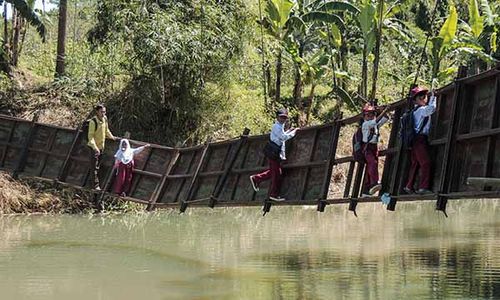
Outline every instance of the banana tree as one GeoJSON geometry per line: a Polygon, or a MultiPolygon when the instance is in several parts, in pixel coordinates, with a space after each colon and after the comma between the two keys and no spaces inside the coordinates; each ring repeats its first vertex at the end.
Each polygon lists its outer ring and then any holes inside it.
{"type": "Polygon", "coordinates": [[[7,74],[11,74],[11,67],[17,65],[18,59],[21,49],[19,42],[20,36],[24,35],[22,32],[26,30],[27,23],[28,23],[35,27],[43,42],[45,42],[46,30],[45,26],[34,10],[34,0],[24,1],[26,0],[0,0],[0,6],[3,5],[4,11],[4,32],[2,44],[2,49],[0,53],[0,69],[7,74]],[[8,3],[13,7],[12,28],[13,31],[12,38],[9,42],[8,21],[7,15],[8,11],[8,3]]]}
{"type": "Polygon", "coordinates": [[[351,107],[352,99],[347,91],[348,81],[351,76],[348,76],[348,49],[350,46],[347,41],[347,36],[352,34],[348,23],[357,18],[360,12],[359,8],[353,4],[341,1],[337,1],[315,0],[307,8],[308,11],[302,16],[302,20],[307,24],[313,23],[319,36],[323,43],[327,42],[325,46],[329,49],[330,62],[332,71],[332,91],[342,103],[346,103],[351,107]]]}
{"type": "Polygon", "coordinates": [[[375,45],[376,39],[376,27],[375,18],[376,8],[371,0],[362,0],[360,7],[360,12],[358,16],[359,27],[361,31],[362,35],[363,42],[362,55],[362,75],[360,91],[362,96],[367,97],[368,76],[368,56],[371,52],[375,45]]]}
{"type": "Polygon", "coordinates": [[[376,29],[375,34],[375,44],[373,52],[374,59],[373,61],[372,84],[369,99],[376,99],[377,82],[378,80],[380,57],[380,49],[383,39],[387,40],[392,45],[396,44],[403,45],[413,42],[413,33],[404,22],[395,16],[402,10],[403,1],[399,0],[395,1],[385,0],[379,0],[377,7],[377,13],[374,20],[376,29]],[[382,33],[386,31],[386,35],[382,33]]]}
{"type": "Polygon", "coordinates": [[[293,7],[295,6],[295,2],[291,0],[267,0],[265,8],[266,16],[259,22],[262,22],[268,34],[272,36],[279,44],[277,51],[276,64],[276,68],[275,99],[276,102],[280,101],[281,95],[282,60],[283,49],[282,45],[288,33],[288,25],[293,7]]]}
{"type": "Polygon", "coordinates": [[[328,63],[330,59],[324,50],[319,50],[311,56],[305,59],[302,59],[301,66],[301,74],[303,78],[304,84],[310,85],[310,90],[308,95],[303,104],[305,108],[305,117],[303,113],[299,118],[299,124],[301,123],[302,126],[309,124],[310,120],[311,113],[314,101],[315,89],[319,81],[324,75],[328,69],[328,63]]]}
{"type": "MultiPolygon", "coordinates": [[[[446,79],[452,74],[456,72],[457,67],[453,64],[455,60],[465,55],[471,57],[475,57],[487,62],[490,62],[494,60],[489,54],[485,53],[480,45],[470,40],[466,34],[465,38],[457,36],[458,28],[458,15],[455,7],[450,5],[450,12],[448,17],[443,24],[439,32],[439,34],[431,39],[431,46],[429,58],[429,62],[431,66],[432,79],[442,83],[446,79]],[[452,59],[452,65],[450,65],[446,68],[442,69],[442,64],[445,59],[452,59]]],[[[476,24],[471,27],[476,29],[471,29],[473,35],[479,36],[482,30],[481,27],[476,24]]]]}
{"type": "MultiPolygon", "coordinates": [[[[484,50],[484,52],[494,56],[497,50],[497,34],[499,27],[498,20],[494,20],[499,17],[493,13],[487,0],[469,0],[468,10],[469,16],[468,24],[464,22],[463,24],[464,32],[462,39],[465,42],[481,46],[484,50]]],[[[489,63],[486,63],[477,57],[472,57],[471,65],[476,69],[476,73],[480,71],[481,67],[488,67],[489,63]]]]}

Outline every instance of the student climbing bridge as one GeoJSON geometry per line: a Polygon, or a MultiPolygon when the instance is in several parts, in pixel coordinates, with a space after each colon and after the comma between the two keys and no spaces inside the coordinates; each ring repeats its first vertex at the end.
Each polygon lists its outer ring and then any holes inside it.
{"type": "MultiPolygon", "coordinates": [[[[454,82],[436,91],[438,109],[431,119],[432,128],[429,140],[433,159],[432,194],[424,195],[407,195],[402,191],[409,165],[408,153],[402,147],[398,136],[400,116],[408,109],[407,101],[403,100],[390,104],[388,110],[393,111],[394,115],[386,149],[379,152],[383,158],[382,189],[379,194],[391,195],[387,210],[395,210],[397,201],[424,200],[436,200],[436,210],[445,212],[448,199],[473,198],[498,198],[500,194],[500,127],[499,119],[500,107],[500,67],[467,78],[466,69],[461,67],[454,82]],[[479,184],[467,185],[468,180],[479,184]]],[[[267,186],[263,185],[258,193],[254,192],[249,179],[250,174],[264,170],[267,166],[262,150],[268,139],[268,135],[250,136],[246,129],[240,138],[185,148],[175,148],[153,145],[137,156],[134,180],[128,200],[144,204],[148,209],[177,207],[184,212],[188,207],[242,206],[263,205],[264,214],[270,210],[271,204],[267,199],[267,186]]],[[[358,202],[380,201],[380,197],[360,198],[364,168],[362,163],[356,163],[350,153],[343,153],[338,146],[340,141],[350,144],[354,128],[361,116],[357,115],[348,118],[338,119],[329,124],[304,128],[287,145],[287,160],[283,167],[284,175],[281,191],[287,201],[272,204],[280,205],[317,205],[318,211],[323,211],[328,204],[349,203],[349,209],[355,211],[358,202]]],[[[70,185],[82,188],[89,185],[88,150],[81,130],[66,128],[0,115],[0,168],[13,173],[14,177],[27,176],[50,181],[60,185],[70,185]]],[[[104,189],[96,195],[103,195],[111,189],[113,159],[106,159],[100,171],[106,183],[104,189]]],[[[111,158],[118,141],[107,147],[106,154],[111,158]]],[[[145,145],[141,142],[133,141],[133,145],[145,145]]]]}

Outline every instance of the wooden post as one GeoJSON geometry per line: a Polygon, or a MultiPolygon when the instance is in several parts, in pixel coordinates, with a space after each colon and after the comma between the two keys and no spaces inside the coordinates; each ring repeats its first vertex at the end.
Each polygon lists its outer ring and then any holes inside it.
{"type": "Polygon", "coordinates": [[[205,158],[209,146],[210,144],[208,139],[202,151],[202,156],[201,154],[200,160],[196,168],[192,178],[189,185],[187,194],[186,199],[180,201],[180,212],[183,213],[187,209],[188,205],[188,201],[192,199],[193,189],[199,173],[204,162],[205,158]]]}
{"type": "Polygon", "coordinates": [[[5,147],[2,156],[0,160],[0,167],[3,167],[5,162],[5,158],[7,157],[7,153],[9,148],[9,144],[11,143],[12,138],[14,134],[15,128],[17,123],[16,121],[12,121],[12,126],[9,131],[7,142],[5,145],[5,147]]]}
{"type": "Polygon", "coordinates": [[[68,169],[67,171],[69,161],[73,153],[78,141],[83,133],[81,129],[82,129],[85,123],[91,117],[94,112],[94,110],[92,110],[87,116],[87,118],[81,123],[79,125],[75,130],[75,135],[72,142],[71,146],[68,152],[62,165],[58,176],[56,180],[57,181],[65,182],[66,180],[68,169]]]}
{"type": "Polygon", "coordinates": [[[320,199],[318,201],[317,211],[324,212],[325,207],[327,204],[326,200],[328,196],[329,188],[332,174],[335,163],[335,157],[338,144],[339,134],[340,136],[340,130],[342,126],[341,122],[337,120],[342,118],[341,114],[334,123],[332,130],[333,131],[332,138],[329,145],[329,149],[327,162],[327,166],[325,172],[320,199]]]}
{"type": "Polygon", "coordinates": [[[365,165],[364,163],[360,163],[358,162],[355,179],[348,210],[353,211],[356,216],[357,197],[358,199],[360,191],[360,190],[362,182],[364,169],[365,165]]]}
{"type": "MultiPolygon", "coordinates": [[[[390,154],[386,154],[385,159],[382,177],[382,190],[381,194],[392,191],[392,187],[390,186],[391,176],[395,171],[393,168],[390,168],[392,162],[396,157],[395,152],[390,154]]],[[[397,108],[394,113],[391,131],[387,149],[391,149],[397,146],[398,141],[398,137],[399,125],[397,124],[400,120],[402,113],[402,109],[397,108]]]]}
{"type": "MultiPolygon", "coordinates": [[[[494,162],[495,158],[495,147],[498,140],[498,136],[493,135],[488,137],[488,150],[487,165],[485,177],[491,177],[493,173],[494,162]]],[[[495,100],[492,115],[492,120],[490,124],[490,129],[497,128],[499,123],[500,99],[500,76],[497,75],[495,82],[495,100]]],[[[491,190],[489,186],[487,190],[491,190]]]]}
{"type": "Polygon", "coordinates": [[[34,116],[31,122],[29,131],[22,149],[21,152],[20,158],[17,165],[12,174],[13,179],[18,179],[19,173],[21,173],[24,169],[26,162],[28,156],[29,148],[32,142],[36,128],[36,123],[38,120],[40,112],[38,111],[37,111],[34,116]]]}
{"type": "MultiPolygon", "coordinates": [[[[220,195],[226,182],[230,172],[239,154],[242,147],[246,142],[249,134],[251,130],[245,127],[243,132],[239,140],[235,145],[236,149],[235,150],[232,157],[230,158],[229,163],[226,168],[220,179],[214,189],[211,196],[210,195],[209,208],[213,208],[217,202],[220,195]]],[[[228,150],[231,151],[231,149],[228,150]]]]}
{"type": "Polygon", "coordinates": [[[343,197],[348,199],[351,188],[352,180],[354,172],[355,165],[355,161],[351,161],[349,164],[348,174],[347,177],[344,192],[343,197]]]}
{"type": "MultiPolygon", "coordinates": [[[[456,144],[456,136],[458,132],[461,109],[463,84],[459,79],[465,77],[467,73],[467,67],[463,66],[460,66],[458,72],[454,85],[454,97],[451,108],[449,129],[447,134],[441,172],[441,179],[439,187],[439,194],[447,194],[450,192],[452,171],[453,171],[453,161],[455,160],[456,144]]],[[[447,217],[446,208],[448,197],[439,195],[436,205],[436,210],[442,211],[447,217]]]]}
{"type": "Polygon", "coordinates": [[[163,174],[159,184],[157,186],[150,199],[150,201],[147,207],[147,210],[150,211],[154,209],[156,203],[161,195],[168,177],[179,156],[179,150],[175,148],[175,152],[172,155],[172,157],[169,162],[165,171],[163,174]]]}
{"type": "MultiPolygon", "coordinates": [[[[395,195],[399,195],[401,186],[400,187],[401,178],[403,178],[408,165],[408,151],[403,148],[403,143],[398,137],[395,141],[395,146],[397,150],[392,159],[394,159],[394,162],[391,174],[389,178],[389,193],[394,196],[395,195]]],[[[396,204],[397,202],[396,198],[392,197],[386,209],[390,211],[395,211],[396,204]]],[[[411,100],[410,93],[408,91],[406,112],[408,112],[412,109],[412,105],[411,100]]],[[[402,108],[397,121],[399,122],[403,114],[402,108]]],[[[410,92],[413,87],[415,85],[410,85],[410,92]]],[[[391,137],[393,134],[391,131],[391,137]]]]}

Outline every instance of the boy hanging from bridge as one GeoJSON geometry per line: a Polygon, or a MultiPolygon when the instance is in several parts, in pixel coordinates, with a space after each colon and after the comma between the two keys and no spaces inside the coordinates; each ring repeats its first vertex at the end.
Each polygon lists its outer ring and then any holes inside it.
{"type": "Polygon", "coordinates": [[[250,176],[250,181],[253,188],[256,192],[259,191],[259,186],[261,182],[271,179],[268,195],[270,200],[275,201],[283,201],[286,199],[279,196],[282,172],[281,163],[282,161],[286,160],[286,155],[285,142],[294,137],[298,129],[297,128],[285,129],[285,124],[288,119],[288,109],[283,108],[276,111],[276,121],[272,127],[270,134],[270,138],[264,149],[264,154],[268,159],[269,165],[269,169],[261,173],[250,176]]]}
{"type": "Polygon", "coordinates": [[[365,171],[362,194],[362,197],[369,197],[380,191],[382,186],[379,182],[378,165],[378,148],[379,128],[387,122],[388,118],[386,115],[387,108],[380,113],[377,118],[377,110],[375,106],[367,102],[363,108],[363,121],[361,126],[362,134],[362,143],[365,165],[365,171]]]}
{"type": "Polygon", "coordinates": [[[403,190],[409,194],[413,193],[413,189],[416,176],[417,169],[419,169],[419,187],[416,193],[421,194],[428,194],[433,192],[429,190],[430,184],[431,166],[431,162],[429,154],[429,148],[428,139],[430,128],[430,117],[436,110],[436,98],[432,91],[429,101],[428,98],[428,90],[417,86],[411,90],[410,95],[414,105],[412,112],[411,118],[409,118],[410,122],[413,126],[413,136],[406,143],[411,152],[411,164],[407,183],[403,190]]]}

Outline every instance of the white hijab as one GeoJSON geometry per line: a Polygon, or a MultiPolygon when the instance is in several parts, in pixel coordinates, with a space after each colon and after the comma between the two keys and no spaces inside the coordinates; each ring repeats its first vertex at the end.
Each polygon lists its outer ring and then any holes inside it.
{"type": "Polygon", "coordinates": [[[128,139],[122,139],[120,142],[119,147],[117,151],[114,156],[116,160],[120,160],[123,164],[127,164],[129,163],[133,160],[134,156],[134,151],[131,147],[128,139]],[[122,150],[124,143],[126,146],[125,150],[122,150]]]}

